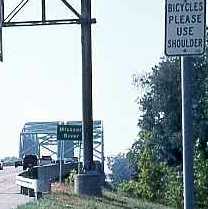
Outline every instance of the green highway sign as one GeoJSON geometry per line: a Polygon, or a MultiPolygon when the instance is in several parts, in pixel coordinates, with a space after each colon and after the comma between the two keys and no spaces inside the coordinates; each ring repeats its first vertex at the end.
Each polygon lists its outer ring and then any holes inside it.
{"type": "Polygon", "coordinates": [[[58,124],[57,129],[57,140],[64,140],[81,141],[82,139],[82,125],[60,124],[58,124]]]}

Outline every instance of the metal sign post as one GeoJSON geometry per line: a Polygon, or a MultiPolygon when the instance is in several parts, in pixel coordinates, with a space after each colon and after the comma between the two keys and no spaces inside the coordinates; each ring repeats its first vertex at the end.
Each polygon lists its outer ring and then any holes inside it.
{"type": "Polygon", "coordinates": [[[62,159],[63,145],[63,140],[60,140],[60,148],[59,161],[59,167],[60,165],[59,174],[59,183],[62,183],[62,159]]]}
{"type": "Polygon", "coordinates": [[[184,209],[194,209],[194,196],[193,189],[194,191],[193,178],[193,152],[192,131],[192,79],[193,61],[193,57],[182,57],[181,70],[181,76],[182,106],[182,124],[183,146],[183,171],[184,193],[184,209]]]}
{"type": "Polygon", "coordinates": [[[86,172],[91,170],[93,165],[93,125],[92,102],[92,55],[91,32],[91,23],[92,25],[91,16],[91,0],[82,0],[81,3],[81,14],[82,18],[81,25],[81,30],[82,52],[82,91],[83,125],[83,134],[84,156],[84,169],[86,172]]]}
{"type": "Polygon", "coordinates": [[[168,56],[185,56],[181,58],[181,80],[182,102],[182,125],[183,147],[183,171],[184,193],[184,209],[194,209],[194,204],[193,163],[193,147],[192,134],[193,130],[192,123],[192,73],[194,66],[194,62],[193,57],[190,56],[203,54],[205,49],[205,42],[206,20],[206,0],[200,0],[196,1],[194,0],[166,0],[165,12],[166,16],[165,21],[165,54],[168,56]]]}

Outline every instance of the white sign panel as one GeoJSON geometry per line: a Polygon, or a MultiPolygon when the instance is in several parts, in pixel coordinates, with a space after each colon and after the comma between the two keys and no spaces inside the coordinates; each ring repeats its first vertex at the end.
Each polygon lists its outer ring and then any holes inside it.
{"type": "Polygon", "coordinates": [[[165,13],[166,11],[165,28],[165,54],[171,56],[199,55],[204,53],[205,45],[206,18],[206,0],[166,0],[165,13]]]}

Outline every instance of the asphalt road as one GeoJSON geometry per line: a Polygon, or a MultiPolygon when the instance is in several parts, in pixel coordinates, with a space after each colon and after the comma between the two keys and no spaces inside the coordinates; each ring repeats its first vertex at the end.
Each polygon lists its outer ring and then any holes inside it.
{"type": "Polygon", "coordinates": [[[9,167],[4,167],[4,169],[2,170],[0,170],[0,209],[13,209],[17,207],[17,206],[33,200],[35,198],[33,198],[23,195],[20,194],[20,190],[18,186],[15,184],[15,180],[16,176],[22,170],[19,166],[19,168],[9,167]]]}

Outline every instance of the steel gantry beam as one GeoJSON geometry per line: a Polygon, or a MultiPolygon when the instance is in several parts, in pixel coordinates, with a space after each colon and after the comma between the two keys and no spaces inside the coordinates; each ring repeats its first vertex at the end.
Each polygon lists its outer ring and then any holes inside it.
{"type": "MultiPolygon", "coordinates": [[[[41,16],[39,21],[16,21],[14,20],[18,15],[26,6],[30,0],[23,0],[14,8],[5,16],[4,12],[4,8],[2,10],[3,16],[3,27],[23,26],[31,26],[50,25],[69,24],[81,24],[82,20],[83,22],[84,20],[81,14],[66,0],[60,0],[76,17],[77,18],[67,19],[48,19],[47,16],[46,10],[47,5],[45,1],[46,0],[41,0],[41,16]]],[[[95,23],[97,19],[93,18],[91,19],[91,23],[95,23]]],[[[3,0],[0,0],[2,5],[4,7],[4,3],[3,0]]]]}

